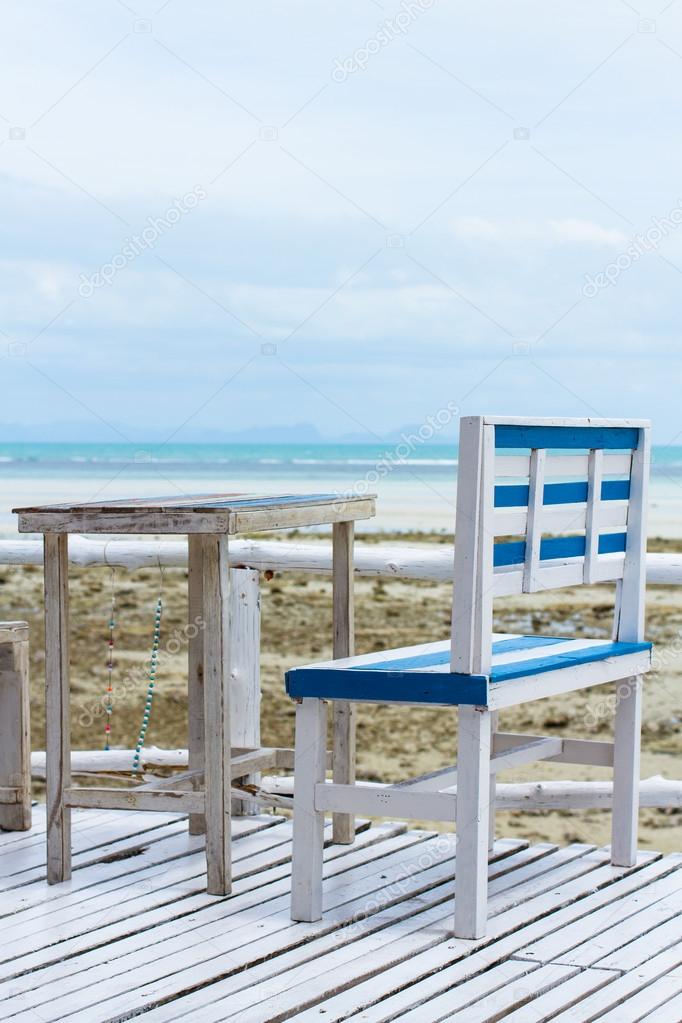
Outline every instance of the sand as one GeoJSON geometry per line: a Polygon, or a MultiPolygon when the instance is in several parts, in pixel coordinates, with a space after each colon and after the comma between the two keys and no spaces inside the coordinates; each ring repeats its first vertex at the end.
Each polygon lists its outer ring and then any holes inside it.
{"type": "MultiPolygon", "coordinates": [[[[286,667],[331,657],[331,583],[323,577],[290,573],[262,581],[262,739],[265,745],[293,746],[294,708],[284,692],[283,673],[286,667]]],[[[358,730],[358,775],[371,780],[395,780],[446,766],[456,758],[456,711],[375,706],[360,707],[358,730]]],[[[663,667],[647,679],[643,731],[643,776],[682,777],[682,590],[655,586],[648,594],[648,633],[663,667]]],[[[99,749],[103,743],[101,700],[105,687],[111,575],[105,568],[71,569],[72,677],[72,731],[74,748],[99,749]]],[[[447,638],[451,595],[448,584],[360,579],[357,584],[356,647],[360,652],[447,638]]],[[[131,671],[136,680],[131,693],[115,701],[112,745],[130,749],[139,729],[145,692],[144,664],[149,655],[155,602],[159,592],[159,572],[143,569],[132,573],[117,571],[115,581],[117,600],[116,671],[119,678],[131,671]]],[[[613,588],[602,587],[560,591],[497,601],[495,626],[499,630],[601,638],[610,636],[613,588]]],[[[503,729],[610,739],[612,722],[607,687],[525,705],[502,714],[503,729]]],[[[42,569],[30,567],[0,568],[0,620],[28,620],[31,631],[32,747],[44,749],[42,569]]],[[[500,815],[497,832],[538,841],[604,843],[609,840],[610,814],[599,811],[500,815]]],[[[146,744],[170,747],[186,746],[186,655],[183,647],[177,654],[161,653],[155,704],[146,744]]],[[[640,817],[640,847],[668,852],[682,848],[682,810],[643,810],[640,817]]],[[[181,629],[186,619],[186,572],[177,568],[164,571],[162,641],[181,629]]],[[[503,774],[502,781],[542,778],[609,778],[609,771],[576,766],[542,764],[503,774]]],[[[401,539],[440,543],[449,541],[440,534],[401,535],[401,539]]],[[[650,542],[650,550],[676,549],[673,541],[650,542]]]]}

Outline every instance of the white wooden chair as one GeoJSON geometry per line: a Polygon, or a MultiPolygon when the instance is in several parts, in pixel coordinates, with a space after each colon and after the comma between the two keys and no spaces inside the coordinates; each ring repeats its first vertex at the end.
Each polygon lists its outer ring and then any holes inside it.
{"type": "Polygon", "coordinates": [[[394,817],[456,821],[455,936],[474,939],[486,933],[488,852],[492,841],[496,775],[500,770],[541,759],[613,766],[612,863],[630,867],[636,860],[642,675],[651,667],[651,645],[643,641],[645,591],[646,509],[651,433],[648,422],[484,417],[468,417],[461,420],[455,550],[454,595],[451,640],[295,668],[287,674],[287,693],[297,700],[292,899],[292,919],[311,922],[321,917],[323,825],[325,812],[340,811],[394,817]],[[458,767],[392,786],[335,784],[325,781],[326,701],[459,706],[458,767]],[[618,584],[613,641],[493,634],[493,597],[609,581],[618,584]],[[519,735],[497,731],[497,711],[527,701],[617,681],[614,743],[519,735]]]}

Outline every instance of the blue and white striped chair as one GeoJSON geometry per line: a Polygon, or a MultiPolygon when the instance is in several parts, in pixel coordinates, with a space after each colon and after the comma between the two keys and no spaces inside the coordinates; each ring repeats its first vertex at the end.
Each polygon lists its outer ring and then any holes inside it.
{"type": "Polygon", "coordinates": [[[612,863],[629,867],[636,861],[642,676],[651,666],[651,645],[643,641],[645,592],[646,509],[651,433],[648,422],[470,417],[461,420],[455,550],[454,601],[450,640],[295,668],[287,674],[287,693],[297,701],[292,899],[292,919],[310,921],[321,918],[323,823],[325,811],[456,821],[455,936],[466,938],[482,937],[486,927],[488,862],[497,773],[505,768],[542,759],[614,766],[612,863]],[[326,700],[459,707],[458,768],[392,786],[334,784],[325,781],[326,700]],[[618,584],[613,641],[493,634],[493,597],[610,581],[618,584]],[[618,681],[614,743],[515,735],[497,731],[497,711],[531,700],[618,681]]]}

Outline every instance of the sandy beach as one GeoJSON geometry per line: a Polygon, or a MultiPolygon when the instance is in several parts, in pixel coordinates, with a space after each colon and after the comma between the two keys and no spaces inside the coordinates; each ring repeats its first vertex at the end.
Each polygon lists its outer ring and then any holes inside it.
{"type": "MultiPolygon", "coordinates": [[[[327,578],[287,573],[262,582],[262,737],[265,744],[293,745],[294,709],[284,690],[283,673],[288,667],[331,656],[331,584],[327,578]]],[[[456,754],[456,711],[367,706],[359,708],[358,773],[363,778],[392,780],[436,769],[454,761],[456,754]]],[[[648,677],[644,712],[642,776],[681,777],[682,711],[680,633],[682,629],[682,594],[675,588],[651,587],[648,602],[648,635],[657,645],[661,669],[648,677]]],[[[72,727],[74,748],[97,749],[103,746],[102,698],[106,683],[107,626],[112,579],[109,570],[95,567],[71,570],[72,727]]],[[[359,579],[357,583],[356,645],[359,652],[445,638],[448,634],[451,593],[447,584],[359,579]]],[[[133,694],[114,701],[112,745],[130,749],[140,726],[145,687],[144,665],[149,653],[154,605],[159,593],[160,577],[158,571],[142,570],[131,572],[117,571],[114,582],[117,597],[116,672],[119,678],[131,669],[140,680],[133,694]]],[[[614,600],[611,587],[550,592],[530,598],[508,598],[497,602],[496,627],[499,631],[608,637],[614,600]]],[[[179,568],[164,571],[162,641],[157,693],[147,744],[169,747],[186,746],[186,669],[184,649],[176,654],[163,653],[164,641],[186,621],[186,573],[179,568]]],[[[526,705],[503,714],[504,729],[610,739],[611,713],[606,686],[592,691],[526,705]]],[[[0,619],[26,619],[31,627],[32,748],[44,748],[42,569],[30,567],[0,568],[0,619]]],[[[500,817],[498,832],[538,841],[607,843],[611,816],[599,811],[568,813],[506,814],[500,817]]],[[[672,852],[682,846],[682,811],[645,809],[641,814],[640,847],[672,852]]],[[[572,766],[543,764],[542,778],[609,777],[609,771],[572,766]]],[[[531,767],[505,774],[503,780],[531,780],[539,769],[531,767]]],[[[450,540],[438,534],[410,535],[410,541],[444,543],[450,540]]],[[[675,550],[675,541],[653,540],[650,550],[675,550]]]]}

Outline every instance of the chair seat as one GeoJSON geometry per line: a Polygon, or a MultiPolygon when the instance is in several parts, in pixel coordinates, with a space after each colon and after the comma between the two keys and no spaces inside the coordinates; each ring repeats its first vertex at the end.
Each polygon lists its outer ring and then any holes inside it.
{"type": "Polygon", "coordinates": [[[617,678],[644,672],[650,667],[652,644],[646,643],[608,642],[601,640],[494,634],[491,675],[471,675],[452,673],[450,669],[450,640],[378,652],[294,668],[286,674],[286,692],[293,698],[311,697],[358,702],[373,702],[452,705],[462,704],[488,706],[494,689],[511,681],[626,657],[637,661],[617,678]]]}

